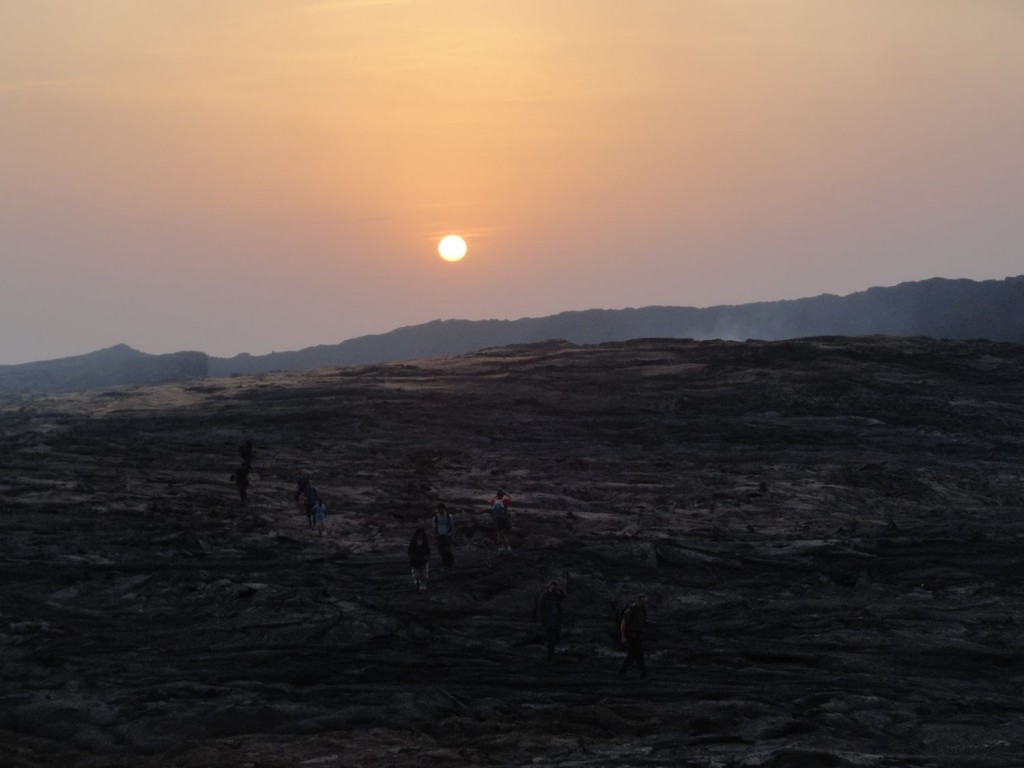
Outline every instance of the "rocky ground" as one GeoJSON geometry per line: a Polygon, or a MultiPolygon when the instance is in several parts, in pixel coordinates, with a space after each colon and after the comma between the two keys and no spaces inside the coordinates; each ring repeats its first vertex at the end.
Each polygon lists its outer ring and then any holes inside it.
{"type": "Polygon", "coordinates": [[[0,655],[0,764],[7,766],[579,766],[926,766],[992,768],[1024,764],[1024,584],[1024,346],[874,337],[740,343],[651,340],[587,347],[553,343],[487,351],[452,359],[212,380],[189,385],[0,400],[0,655]],[[415,590],[406,563],[405,544],[441,499],[457,514],[456,566],[443,573],[435,553],[429,591],[415,590]],[[619,679],[614,613],[641,590],[650,596],[649,680],[619,679]],[[565,640],[549,665],[531,607],[549,578],[567,581],[565,640]],[[307,469],[330,508],[328,535],[318,537],[291,500],[298,470],[307,469]],[[485,503],[500,484],[516,499],[513,552],[497,553],[485,503]],[[229,479],[245,439],[254,440],[256,474],[244,509],[229,479]]]}

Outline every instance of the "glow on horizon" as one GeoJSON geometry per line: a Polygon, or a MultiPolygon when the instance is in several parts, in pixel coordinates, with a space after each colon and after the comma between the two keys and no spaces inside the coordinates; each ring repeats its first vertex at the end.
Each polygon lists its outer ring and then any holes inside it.
{"type": "Polygon", "coordinates": [[[213,4],[41,1],[0,7],[6,38],[0,80],[0,251],[5,265],[0,290],[0,365],[77,354],[122,342],[151,353],[197,348],[218,355],[300,348],[435,319],[539,316],[574,309],[662,304],[704,306],[837,293],[937,276],[985,279],[1017,274],[1024,226],[1014,204],[1024,196],[1024,104],[1018,94],[1024,75],[1024,6],[998,0],[907,0],[897,3],[832,0],[649,0],[628,4],[612,0],[309,0],[229,0],[213,4]],[[473,257],[450,271],[436,257],[436,233],[458,232],[474,242],[473,257]]]}

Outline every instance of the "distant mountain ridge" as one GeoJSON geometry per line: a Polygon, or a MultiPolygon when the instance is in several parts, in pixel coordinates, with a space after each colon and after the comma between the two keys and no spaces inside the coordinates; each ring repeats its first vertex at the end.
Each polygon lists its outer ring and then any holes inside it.
{"type": "Polygon", "coordinates": [[[811,298],[698,308],[653,306],[635,309],[570,311],[551,316],[505,321],[438,320],[377,335],[358,337],[345,342],[259,356],[241,355],[230,358],[210,358],[211,376],[382,362],[412,358],[456,355],[488,347],[559,339],[582,345],[647,337],[742,340],[753,339],[773,340],[824,335],[856,336],[876,334],[960,339],[977,338],[1024,343],[1024,275],[999,281],[952,280],[940,278],[870,289],[843,297],[827,294],[811,298]]]}
{"type": "Polygon", "coordinates": [[[978,338],[1024,344],[1024,276],[985,281],[936,278],[889,287],[877,287],[842,297],[828,294],[810,298],[700,308],[656,306],[632,309],[571,311],[545,317],[510,320],[440,320],[297,351],[218,358],[199,352],[182,352],[169,355],[147,355],[123,345],[77,357],[11,366],[0,366],[0,392],[31,391],[63,391],[265,372],[387,362],[404,359],[457,355],[484,348],[557,339],[581,345],[649,337],[744,340],[749,339],[775,340],[813,336],[897,335],[958,339],[978,338]]]}
{"type": "Polygon", "coordinates": [[[123,343],[112,347],[78,356],[18,365],[0,366],[0,392],[39,391],[71,391],[128,385],[142,385],[206,377],[209,370],[209,357],[203,352],[183,352],[155,355],[139,352],[123,343]]]}

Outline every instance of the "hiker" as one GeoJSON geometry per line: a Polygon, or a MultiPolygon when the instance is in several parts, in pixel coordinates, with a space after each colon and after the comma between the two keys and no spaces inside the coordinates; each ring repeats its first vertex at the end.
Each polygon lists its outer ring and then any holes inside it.
{"type": "Polygon", "coordinates": [[[452,539],[454,530],[452,518],[444,502],[439,502],[436,511],[433,516],[433,528],[443,568],[451,568],[453,564],[452,539]]]}
{"type": "Polygon", "coordinates": [[[306,492],[310,483],[309,474],[301,470],[296,479],[296,490],[294,495],[294,499],[297,504],[304,505],[306,497],[306,492]]]}
{"type": "Polygon", "coordinates": [[[326,506],[322,498],[318,498],[313,508],[313,521],[314,525],[318,531],[318,535],[323,536],[325,527],[326,517],[326,506]]]}
{"type": "Polygon", "coordinates": [[[426,533],[423,527],[417,527],[408,546],[408,553],[413,582],[420,590],[426,590],[429,573],[429,560],[430,548],[426,533]]]}
{"type": "Polygon", "coordinates": [[[499,488],[495,496],[490,499],[491,514],[495,524],[496,536],[498,543],[498,552],[511,551],[510,539],[511,531],[511,509],[512,499],[503,489],[499,488]]]}
{"type": "Polygon", "coordinates": [[[645,594],[639,594],[634,603],[624,610],[620,623],[620,631],[622,643],[627,647],[627,655],[617,674],[621,677],[626,677],[628,668],[635,660],[641,679],[646,679],[648,675],[645,662],[643,644],[645,629],[648,623],[646,606],[647,598],[645,594]]]}
{"type": "Polygon", "coordinates": [[[247,490],[249,486],[249,466],[243,463],[240,467],[235,470],[231,475],[231,480],[235,483],[239,493],[241,506],[245,506],[247,499],[247,490]]]}
{"type": "Polygon", "coordinates": [[[252,440],[248,440],[247,442],[239,446],[239,453],[243,464],[247,469],[251,469],[253,450],[253,444],[252,440]]]}
{"type": "Polygon", "coordinates": [[[307,484],[305,491],[305,509],[310,529],[314,527],[314,509],[319,498],[317,490],[311,484],[307,484]]]}
{"type": "Polygon", "coordinates": [[[551,580],[539,597],[534,610],[534,622],[539,621],[544,631],[547,651],[547,661],[551,662],[554,657],[555,649],[562,639],[560,634],[562,615],[561,602],[566,597],[566,593],[561,587],[557,580],[551,580]]]}

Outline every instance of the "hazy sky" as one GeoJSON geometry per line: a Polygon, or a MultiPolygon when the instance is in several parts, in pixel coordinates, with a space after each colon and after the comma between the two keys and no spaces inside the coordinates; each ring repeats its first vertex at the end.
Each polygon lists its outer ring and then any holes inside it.
{"type": "Polygon", "coordinates": [[[1024,1],[1003,0],[0,0],[0,364],[80,354],[122,342],[151,353],[196,349],[220,356],[296,349],[442,318],[511,319],[574,309],[664,305],[706,306],[849,292],[937,276],[999,279],[1024,272],[1024,1]],[[465,236],[470,253],[455,265],[440,260],[435,245],[448,232],[465,236]]]}

